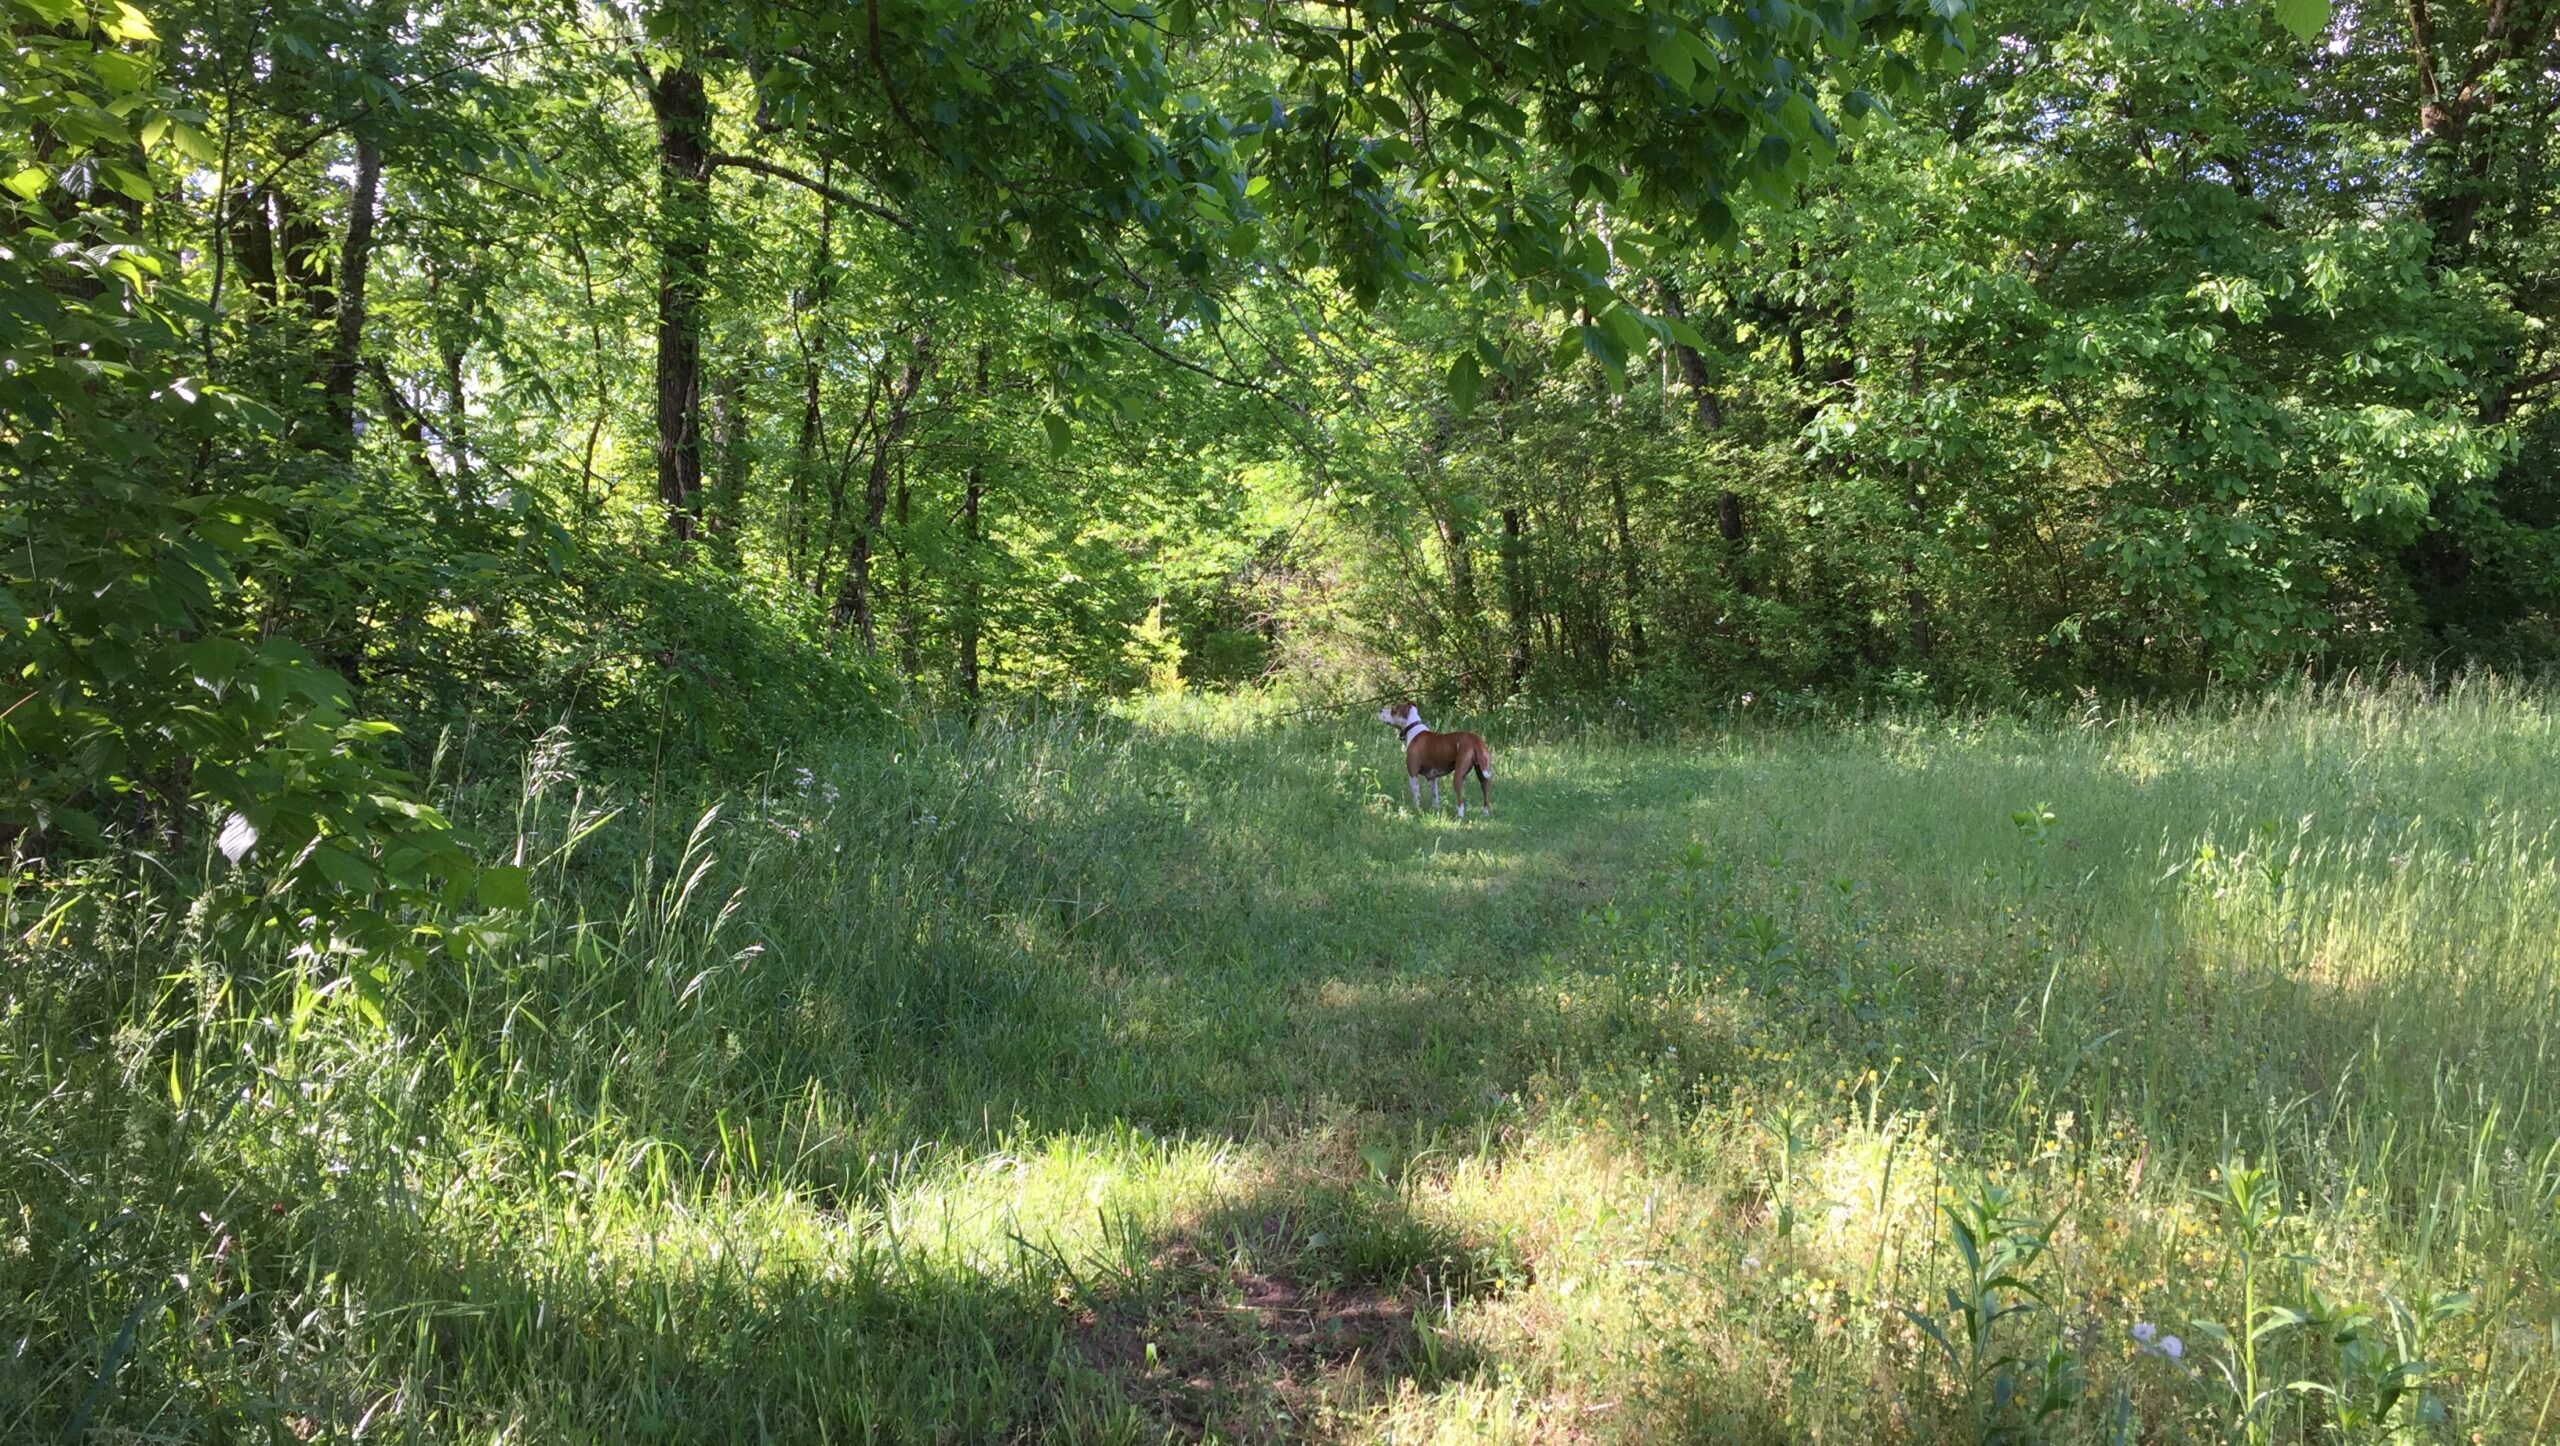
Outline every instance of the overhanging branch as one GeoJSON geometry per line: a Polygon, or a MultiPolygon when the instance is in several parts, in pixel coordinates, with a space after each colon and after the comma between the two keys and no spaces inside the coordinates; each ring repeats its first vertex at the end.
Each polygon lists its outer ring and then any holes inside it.
{"type": "Polygon", "coordinates": [[[910,235],[916,231],[914,223],[899,213],[857,197],[806,173],[756,157],[729,153],[716,153],[708,158],[710,166],[743,170],[785,181],[885,222],[910,235]]]}

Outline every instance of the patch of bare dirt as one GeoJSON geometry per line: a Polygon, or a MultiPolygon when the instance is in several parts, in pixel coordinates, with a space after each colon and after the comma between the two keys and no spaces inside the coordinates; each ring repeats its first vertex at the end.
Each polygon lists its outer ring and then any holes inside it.
{"type": "Polygon", "coordinates": [[[1273,1441],[1321,1437],[1366,1415],[1410,1378],[1426,1386],[1460,1369],[1460,1346],[1417,1314],[1420,1297],[1402,1288],[1368,1284],[1316,1289],[1282,1274],[1212,1263],[1185,1241],[1158,1254],[1148,1289],[1102,1300],[1079,1314],[1074,1334],[1088,1362],[1119,1383],[1129,1399],[1162,1419],[1186,1440],[1273,1441]]]}

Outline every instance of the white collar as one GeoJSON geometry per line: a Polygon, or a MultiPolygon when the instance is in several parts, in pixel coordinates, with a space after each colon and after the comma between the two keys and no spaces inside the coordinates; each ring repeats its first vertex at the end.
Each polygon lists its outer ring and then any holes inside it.
{"type": "Polygon", "coordinates": [[[1403,728],[1401,741],[1410,743],[1416,731],[1427,731],[1427,727],[1421,718],[1417,715],[1410,723],[1403,728]]]}

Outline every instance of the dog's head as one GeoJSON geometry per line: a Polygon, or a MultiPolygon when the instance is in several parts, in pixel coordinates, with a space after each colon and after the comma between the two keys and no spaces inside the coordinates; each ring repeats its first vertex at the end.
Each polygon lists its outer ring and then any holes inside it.
{"type": "Polygon", "coordinates": [[[1418,706],[1410,702],[1387,705],[1381,709],[1378,716],[1381,721],[1400,730],[1419,720],[1418,706]]]}

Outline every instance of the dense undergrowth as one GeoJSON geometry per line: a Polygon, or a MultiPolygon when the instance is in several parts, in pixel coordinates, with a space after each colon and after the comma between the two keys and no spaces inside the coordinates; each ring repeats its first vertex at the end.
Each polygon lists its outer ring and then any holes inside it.
{"type": "Polygon", "coordinates": [[[2546,695],[2478,681],[2138,715],[1657,728],[1619,708],[1485,717],[1498,757],[1492,820],[1416,817],[1398,805],[1392,742],[1372,723],[1204,700],[948,724],[784,758],[753,788],[706,795],[596,772],[556,733],[508,772],[437,776],[437,798],[525,881],[448,918],[433,962],[371,978],[309,951],[239,952],[196,906],[229,865],[126,866],[95,912],[60,917],[35,887],[8,896],[0,1040],[0,1437],[113,1440],[1258,1439],[2535,1440],[2560,1420],[2560,1065],[2560,729],[2546,695]]]}

